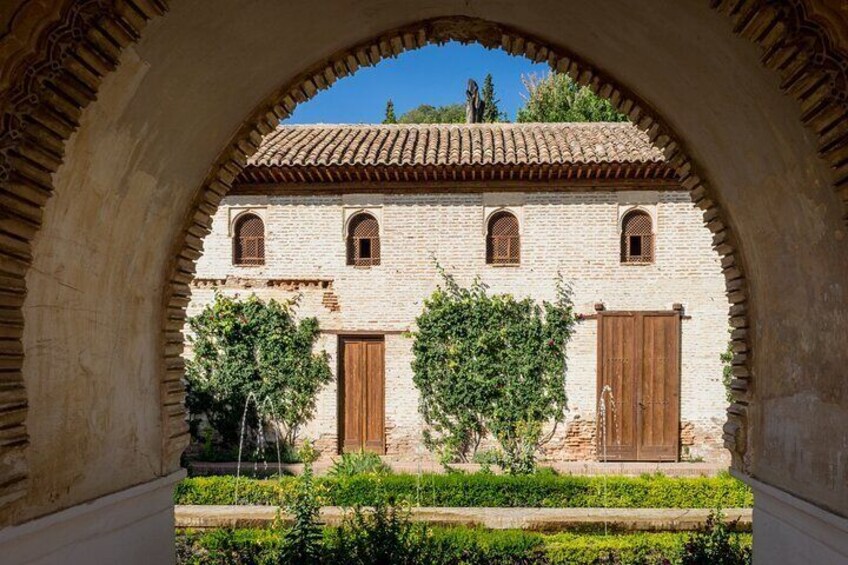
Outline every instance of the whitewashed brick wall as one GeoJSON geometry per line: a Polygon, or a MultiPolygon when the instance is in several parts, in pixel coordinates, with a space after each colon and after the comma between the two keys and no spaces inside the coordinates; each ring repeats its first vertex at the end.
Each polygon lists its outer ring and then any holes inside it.
{"type": "MultiPolygon", "coordinates": [[[[386,336],[386,421],[388,454],[412,457],[420,441],[421,424],[410,367],[412,341],[398,332],[411,329],[425,299],[439,283],[433,257],[466,285],[477,275],[497,293],[505,292],[540,300],[553,298],[557,271],[573,284],[576,311],[592,315],[594,303],[604,303],[608,310],[670,310],[673,304],[682,303],[689,318],[682,321],[681,416],[685,457],[725,461],[720,439],[726,401],[719,356],[728,343],[727,303],[717,255],[711,250],[711,237],[685,192],[635,193],[586,192],[578,193],[529,193],[508,198],[520,201],[522,259],[519,268],[485,265],[484,194],[386,194],[365,198],[381,215],[381,265],[366,269],[346,266],[343,227],[346,200],[341,196],[227,197],[217,213],[196,272],[198,279],[246,278],[251,279],[328,279],[341,309],[335,313],[322,304],[326,290],[314,286],[301,289],[300,315],[318,317],[323,330],[393,332],[386,336]],[[656,220],[655,262],[648,265],[622,265],[619,259],[619,217],[633,202],[641,202],[656,220]],[[233,266],[229,223],[242,208],[256,208],[266,221],[266,265],[250,267],[233,266]]],[[[581,322],[568,350],[567,390],[570,404],[567,419],[545,450],[546,457],[557,460],[594,457],[594,425],[596,401],[596,322],[588,320],[581,322]]],[[[316,417],[305,430],[325,450],[336,449],[337,392],[333,384],[321,393],[316,417]]],[[[296,291],[258,287],[252,289],[225,287],[222,292],[244,295],[254,293],[263,298],[290,298],[296,291]]],[[[194,314],[213,297],[211,287],[195,288],[189,314],[194,314]]],[[[337,335],[327,334],[320,345],[332,356],[332,369],[336,370],[337,335]]],[[[498,200],[499,195],[486,195],[486,205],[498,200]]]]}

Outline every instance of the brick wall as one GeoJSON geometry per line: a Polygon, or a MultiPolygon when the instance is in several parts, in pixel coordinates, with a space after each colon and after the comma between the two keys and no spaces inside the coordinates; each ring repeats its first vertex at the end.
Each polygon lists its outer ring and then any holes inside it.
{"type": "MultiPolygon", "coordinates": [[[[197,272],[199,287],[195,288],[189,314],[196,313],[212,296],[214,278],[225,293],[283,298],[301,294],[300,315],[318,317],[323,330],[393,332],[386,336],[386,422],[388,454],[413,457],[419,448],[421,423],[410,368],[411,340],[399,333],[412,328],[423,300],[439,283],[434,257],[465,285],[479,274],[492,291],[552,299],[557,271],[573,284],[576,311],[592,315],[594,303],[604,303],[608,310],[670,310],[674,303],[682,303],[689,318],[682,320],[681,417],[683,456],[724,462],[721,433],[726,403],[719,357],[728,340],[727,302],[717,257],[711,248],[711,238],[685,192],[583,193],[361,195],[353,197],[331,196],[228,197],[218,211],[197,272]],[[521,266],[497,267],[485,264],[485,216],[501,202],[516,211],[521,221],[521,266]],[[345,265],[344,219],[361,207],[372,210],[381,220],[382,265],[366,269],[345,265]],[[647,265],[620,264],[619,218],[636,203],[648,211],[655,220],[655,263],[647,265]],[[266,225],[266,265],[255,267],[233,267],[230,222],[245,208],[262,215],[266,225]],[[284,280],[275,287],[263,287],[265,279],[284,280]],[[233,278],[260,281],[249,288],[233,278]]],[[[556,460],[594,458],[596,387],[596,321],[581,321],[568,350],[567,390],[570,403],[566,419],[545,449],[545,457],[556,460]]],[[[317,415],[303,433],[318,440],[321,447],[332,452],[336,443],[337,392],[333,384],[321,393],[317,415]]],[[[333,358],[332,367],[336,370],[337,335],[327,334],[321,344],[333,358]]]]}

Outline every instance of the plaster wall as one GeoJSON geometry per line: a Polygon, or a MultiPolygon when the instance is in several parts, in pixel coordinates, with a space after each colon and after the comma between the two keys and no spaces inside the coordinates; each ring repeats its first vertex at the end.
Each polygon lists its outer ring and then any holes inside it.
{"type": "Polygon", "coordinates": [[[305,68],[335,52],[394,27],[432,17],[462,14],[510,24],[586,58],[658,110],[707,174],[739,238],[751,290],[755,385],[748,470],[761,480],[846,516],[848,512],[848,408],[844,368],[848,363],[848,303],[845,286],[848,264],[842,204],[830,187],[831,174],[817,157],[814,141],[802,128],[797,105],[779,91],[777,76],[759,65],[757,48],[732,34],[727,20],[699,0],[640,3],[623,0],[604,2],[538,0],[530,5],[501,0],[491,2],[386,0],[363,2],[329,0],[306,4],[259,0],[247,4],[216,0],[182,0],[164,17],[153,21],[138,44],[126,49],[121,66],[106,79],[68,148],[33,251],[36,263],[27,279],[24,377],[30,404],[26,425],[30,433],[29,468],[32,484],[28,497],[2,509],[0,524],[15,523],[112,492],[172,470],[160,460],[156,389],[161,290],[175,251],[176,232],[190,213],[189,204],[210,166],[258,103],[305,68]]]}
{"type": "Polygon", "coordinates": [[[181,469],[176,473],[102,497],[66,510],[13,527],[0,530],[0,552],[4,564],[50,565],[85,564],[167,565],[175,562],[174,542],[175,526],[173,507],[173,488],[175,483],[186,475],[181,469]]]}
{"type": "MultiPolygon", "coordinates": [[[[345,265],[344,220],[350,199],[342,196],[236,196],[226,198],[214,217],[212,231],[204,242],[205,252],[197,267],[197,284],[188,311],[191,316],[213,300],[214,292],[287,300],[300,296],[298,316],[317,316],[322,330],[337,333],[356,331],[393,332],[386,336],[386,406],[387,454],[405,459],[419,455],[422,423],[418,414],[418,393],[412,381],[412,340],[401,333],[414,329],[424,301],[440,282],[434,259],[466,286],[479,276],[492,292],[544,300],[553,300],[557,273],[572,284],[577,312],[592,315],[597,302],[612,310],[670,310],[675,303],[683,304],[687,317],[682,321],[681,424],[685,431],[683,456],[725,462],[729,459],[720,439],[727,401],[721,378],[721,355],[728,343],[727,301],[718,257],[711,248],[711,236],[686,192],[646,192],[551,192],[520,194],[375,194],[354,200],[379,204],[367,209],[381,219],[381,265],[365,269],[345,265]],[[505,267],[485,264],[486,207],[500,198],[521,218],[521,265],[505,267]],[[637,203],[655,216],[655,263],[642,265],[620,263],[619,218],[637,203]],[[231,223],[247,210],[265,218],[265,266],[233,266],[231,223]],[[265,287],[267,280],[284,279],[287,285],[265,287]],[[328,292],[335,297],[330,308],[325,300],[328,292]]],[[[596,321],[580,322],[569,350],[569,367],[566,382],[569,404],[568,418],[545,448],[545,457],[555,460],[593,459],[596,397],[596,321]]],[[[320,395],[315,421],[304,431],[328,453],[337,452],[337,394],[335,382],[320,395]]],[[[328,334],[323,343],[335,359],[336,341],[328,334]]]]}
{"type": "Polygon", "coordinates": [[[753,549],[756,564],[784,563],[793,564],[841,565],[848,562],[848,520],[824,511],[787,493],[746,477],[740,477],[752,487],[754,493],[753,530],[753,549]]]}

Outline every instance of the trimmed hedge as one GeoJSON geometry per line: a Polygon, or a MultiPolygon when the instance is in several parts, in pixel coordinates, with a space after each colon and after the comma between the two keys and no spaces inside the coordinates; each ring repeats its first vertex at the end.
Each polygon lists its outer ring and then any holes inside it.
{"type": "MultiPolygon", "coordinates": [[[[501,564],[585,565],[599,563],[614,563],[618,565],[641,565],[662,563],[664,559],[673,564],[678,563],[683,546],[689,537],[687,533],[643,533],[610,535],[594,534],[562,534],[548,535],[512,530],[497,531],[472,528],[433,528],[418,542],[427,546],[428,563],[433,565],[448,564],[501,564]]],[[[183,530],[177,532],[177,556],[179,565],[201,565],[225,563],[267,565],[278,563],[277,554],[281,545],[282,533],[271,530],[244,529],[203,532],[183,530]]],[[[324,536],[325,546],[337,561],[346,562],[343,556],[332,553],[337,550],[335,529],[326,528],[324,536]]],[[[743,545],[750,547],[751,534],[738,534],[743,545]]]]}
{"type": "MultiPolygon", "coordinates": [[[[615,556],[618,560],[601,561],[605,563],[626,564],[646,564],[662,563],[662,559],[667,559],[673,563],[677,562],[677,558],[681,553],[689,535],[688,533],[635,533],[615,535],[584,535],[567,533],[545,536],[546,554],[551,563],[566,565],[580,565],[590,563],[598,563],[600,559],[615,556]]],[[[745,544],[750,545],[750,534],[739,534],[745,544]]]]}
{"type": "MultiPolygon", "coordinates": [[[[408,474],[386,475],[359,475],[347,478],[323,477],[315,480],[325,494],[325,504],[349,507],[374,505],[381,500],[390,504],[405,504],[442,507],[606,507],[629,508],[716,508],[749,507],[753,505],[753,494],[747,486],[729,475],[715,477],[677,478],[655,475],[638,477],[562,476],[545,473],[523,476],[478,474],[426,474],[419,477],[408,474]]],[[[231,476],[188,478],[179,483],[175,491],[175,504],[235,504],[236,478],[231,476]]],[[[240,504],[278,505],[289,497],[295,478],[284,477],[279,479],[263,480],[243,478],[238,479],[238,498],[240,504]]]]}

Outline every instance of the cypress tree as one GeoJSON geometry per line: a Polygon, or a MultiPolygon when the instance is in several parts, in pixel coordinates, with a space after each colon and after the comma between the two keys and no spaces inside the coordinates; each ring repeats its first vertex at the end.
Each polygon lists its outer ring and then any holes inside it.
{"type": "Polygon", "coordinates": [[[495,92],[492,74],[488,73],[484,79],[481,93],[481,97],[484,103],[483,114],[483,121],[490,123],[503,121],[504,116],[498,106],[500,100],[495,97],[495,92]]]}
{"type": "Polygon", "coordinates": [[[389,99],[386,104],[385,113],[383,124],[397,124],[397,118],[395,112],[393,100],[389,99]]]}

